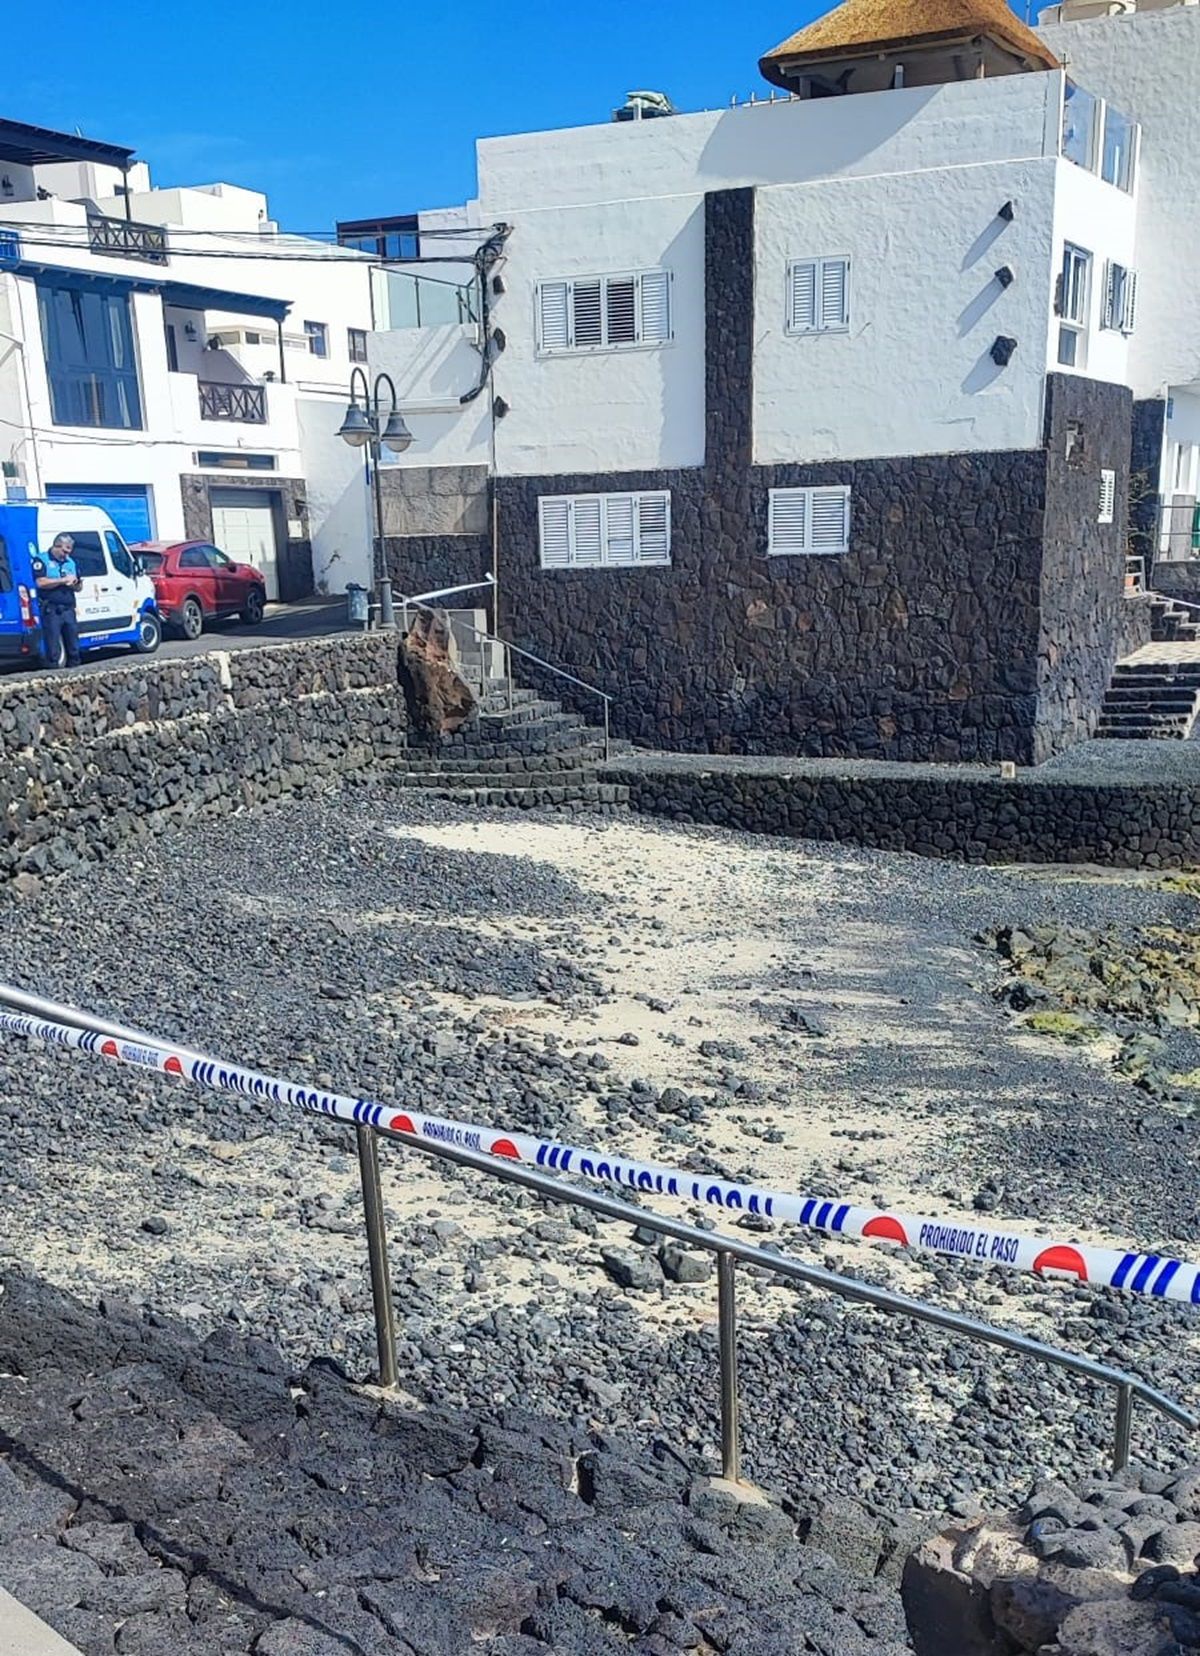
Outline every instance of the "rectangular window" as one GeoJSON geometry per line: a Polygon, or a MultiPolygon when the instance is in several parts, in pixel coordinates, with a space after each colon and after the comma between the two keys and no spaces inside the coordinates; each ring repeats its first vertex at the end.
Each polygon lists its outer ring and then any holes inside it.
{"type": "Polygon", "coordinates": [[[5,537],[0,534],[0,594],[11,592],[14,585],[11,562],[9,556],[5,537]]]}
{"type": "Polygon", "coordinates": [[[796,261],[789,265],[787,297],[787,332],[844,331],[849,328],[849,258],[839,256],[796,261]]]}
{"type": "Polygon", "coordinates": [[[366,330],[350,328],[347,330],[348,346],[348,355],[351,362],[356,363],[367,363],[367,335],[366,330]]]}
{"type": "Polygon", "coordinates": [[[320,358],[326,358],[328,354],[328,334],[327,325],[321,322],[311,321],[306,320],[303,325],[309,351],[313,355],[320,358]]]}
{"type": "Polygon", "coordinates": [[[46,365],[50,384],[52,417],[58,425],[142,429],[142,415],[128,291],[46,279],[37,283],[39,314],[46,365]]]}
{"type": "Polygon", "coordinates": [[[670,340],[670,275],[664,270],[649,270],[634,274],[552,281],[540,284],[537,290],[538,349],[542,354],[663,344],[670,340]]]}
{"type": "Polygon", "coordinates": [[[1090,275],[1092,255],[1087,251],[1068,243],[1064,247],[1062,269],[1058,281],[1056,309],[1060,319],[1058,347],[1058,363],[1063,366],[1081,368],[1086,364],[1086,341],[1090,294],[1090,275]]]}
{"type": "Polygon", "coordinates": [[[1131,192],[1133,187],[1135,153],[1138,129],[1135,123],[1111,105],[1106,104],[1104,114],[1101,176],[1108,182],[1127,192],[1131,192]]]}
{"type": "Polygon", "coordinates": [[[1097,140],[1100,123],[1100,102],[1094,95],[1067,79],[1064,84],[1064,95],[1062,125],[1062,153],[1066,159],[1088,170],[1096,170],[1097,140]]]}
{"type": "Polygon", "coordinates": [[[850,510],[850,488],[843,486],[822,486],[809,488],[782,488],[770,490],[768,500],[768,554],[776,555],[845,553],[849,548],[850,510]]]}
{"type": "Polygon", "coordinates": [[[1098,520],[1099,524],[1110,524],[1114,522],[1116,474],[1113,469],[1100,469],[1100,500],[1098,520]]]}
{"type": "Polygon", "coordinates": [[[171,372],[179,372],[176,329],[173,324],[165,324],[165,337],[168,368],[171,372]]]}
{"type": "Polygon", "coordinates": [[[1132,270],[1109,260],[1106,264],[1103,308],[1101,326],[1106,329],[1129,334],[1133,331],[1135,322],[1137,276],[1132,270]]]}
{"type": "Polygon", "coordinates": [[[544,497],[539,499],[540,561],[543,569],[638,567],[670,565],[670,493],[664,492],[544,497]]]}

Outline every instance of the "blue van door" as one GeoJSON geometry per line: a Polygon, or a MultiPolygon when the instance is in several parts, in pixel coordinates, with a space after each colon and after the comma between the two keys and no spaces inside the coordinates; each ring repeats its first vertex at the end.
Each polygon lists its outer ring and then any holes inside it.
{"type": "Polygon", "coordinates": [[[0,522],[0,629],[6,634],[19,635],[22,630],[22,618],[19,599],[17,573],[20,566],[15,557],[16,547],[10,550],[4,524],[0,522]]]}
{"type": "Polygon", "coordinates": [[[48,484],[46,490],[47,501],[97,506],[107,513],[127,544],[153,538],[153,531],[148,487],[133,485],[86,485],[48,484]]]}

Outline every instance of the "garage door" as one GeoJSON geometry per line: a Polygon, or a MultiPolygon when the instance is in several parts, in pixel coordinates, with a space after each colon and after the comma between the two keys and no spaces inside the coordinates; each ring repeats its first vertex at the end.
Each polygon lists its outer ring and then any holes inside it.
{"type": "Polygon", "coordinates": [[[267,491],[212,489],[211,496],[214,543],[234,561],[246,563],[260,570],[265,578],[267,598],[276,601],[279,595],[275,519],[271,494],[267,491]]]}
{"type": "Polygon", "coordinates": [[[49,484],[46,490],[47,501],[98,506],[107,512],[127,543],[154,538],[149,487],[137,486],[49,484]]]}

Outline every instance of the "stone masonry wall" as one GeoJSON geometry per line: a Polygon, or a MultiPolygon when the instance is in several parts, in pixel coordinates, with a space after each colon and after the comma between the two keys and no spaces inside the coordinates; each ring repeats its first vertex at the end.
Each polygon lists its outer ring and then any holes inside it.
{"type": "Polygon", "coordinates": [[[388,764],[403,757],[406,740],[404,703],[396,681],[395,638],[374,634],[203,656],[181,661],[138,661],[102,672],[12,679],[0,686],[0,879],[70,870],[161,824],[206,809],[231,809],[299,790],[325,777],[388,764]]]}
{"type": "Polygon", "coordinates": [[[1038,703],[1033,757],[1036,762],[1092,734],[1122,644],[1132,402],[1127,388],[1067,374],[1048,377],[1045,439],[1046,499],[1043,534],[1038,653],[1038,703]],[[1117,476],[1113,522],[1099,523],[1100,469],[1112,469],[1117,476]],[[1069,427],[1082,437],[1068,443],[1069,427]]]}
{"type": "Polygon", "coordinates": [[[693,759],[615,760],[604,772],[604,780],[629,786],[631,809],[676,820],[789,837],[838,842],[968,862],[1084,862],[1116,867],[1173,868],[1200,860],[1200,786],[1185,781],[1112,780],[1079,776],[1054,781],[1022,777],[1009,781],[966,767],[897,767],[889,771],[867,764],[850,771],[832,767],[740,766],[735,759],[709,769],[693,759]]]}

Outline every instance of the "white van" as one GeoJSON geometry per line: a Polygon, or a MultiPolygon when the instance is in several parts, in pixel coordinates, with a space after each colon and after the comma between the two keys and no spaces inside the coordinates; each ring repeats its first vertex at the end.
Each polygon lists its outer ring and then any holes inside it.
{"type": "Polygon", "coordinates": [[[0,660],[44,660],[42,625],[32,567],[33,556],[46,553],[57,535],[69,534],[74,542],[72,555],[82,582],[76,598],[76,614],[81,652],[125,645],[143,654],[156,651],[163,635],[152,583],[130,551],[105,511],[94,506],[32,502],[0,505],[0,660]]]}

